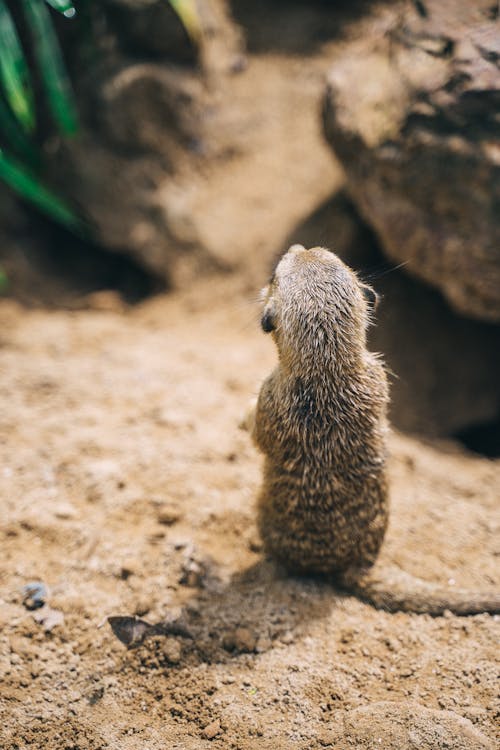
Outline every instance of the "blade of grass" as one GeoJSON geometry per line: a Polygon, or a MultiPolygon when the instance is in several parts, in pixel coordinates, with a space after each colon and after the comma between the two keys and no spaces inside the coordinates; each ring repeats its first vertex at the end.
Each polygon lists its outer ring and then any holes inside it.
{"type": "Polygon", "coordinates": [[[66,0],[46,0],[44,1],[57,11],[69,18],[73,17],[76,13],[73,3],[66,0]]]}
{"type": "Polygon", "coordinates": [[[74,135],[78,129],[78,120],[71,85],[68,77],[57,37],[54,30],[48,9],[40,0],[22,0],[23,8],[33,36],[34,52],[40,71],[52,115],[61,132],[67,135],[74,135]]]}
{"type": "Polygon", "coordinates": [[[198,44],[202,35],[202,30],[199,15],[194,0],[169,0],[170,4],[179,17],[194,44],[198,44]]]}
{"type": "Polygon", "coordinates": [[[84,225],[69,207],[54,193],[40,182],[38,178],[21,164],[8,156],[0,150],[0,178],[14,191],[23,198],[31,202],[52,219],[78,233],[83,231],[84,225]]]}
{"type": "Polygon", "coordinates": [[[1,266],[0,269],[0,294],[5,294],[8,288],[8,278],[5,272],[1,266]]]}
{"type": "Polygon", "coordinates": [[[0,94],[0,135],[3,142],[8,148],[16,153],[23,161],[27,161],[31,167],[36,168],[40,162],[40,154],[21,128],[20,129],[16,119],[3,97],[0,94]]]}
{"type": "Polygon", "coordinates": [[[7,100],[12,110],[23,129],[28,133],[33,131],[35,124],[34,99],[30,81],[28,65],[12,18],[4,0],[0,0],[0,80],[7,100]]]}

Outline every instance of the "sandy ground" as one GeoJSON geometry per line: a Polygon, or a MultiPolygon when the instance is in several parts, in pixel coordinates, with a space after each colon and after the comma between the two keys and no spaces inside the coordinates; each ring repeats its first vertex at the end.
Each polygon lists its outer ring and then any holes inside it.
{"type": "MultiPolygon", "coordinates": [[[[500,620],[487,614],[464,618],[385,613],[318,581],[289,578],[262,557],[255,528],[253,506],[260,473],[260,458],[237,424],[275,358],[271,340],[260,333],[253,289],[237,275],[201,281],[188,292],[157,297],[133,309],[121,310],[113,297],[100,295],[98,304],[110,303],[111,310],[28,311],[5,299],[0,305],[1,600],[0,605],[1,746],[7,750],[29,747],[63,750],[201,748],[464,748],[494,748],[498,709],[495,680],[500,620]],[[182,635],[155,634],[136,649],[126,649],[105,621],[109,615],[137,615],[150,623],[180,620],[182,635]],[[65,619],[48,630],[23,603],[22,587],[37,579],[49,587],[48,605],[65,619]]],[[[498,585],[497,501],[500,487],[500,463],[462,452],[454,443],[427,444],[396,434],[391,439],[392,522],[382,556],[429,580],[480,588],[498,585]]]]}

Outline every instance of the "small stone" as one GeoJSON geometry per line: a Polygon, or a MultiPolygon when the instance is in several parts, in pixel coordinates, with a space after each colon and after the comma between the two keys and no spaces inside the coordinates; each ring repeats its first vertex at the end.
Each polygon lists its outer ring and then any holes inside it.
{"type": "Polygon", "coordinates": [[[330,730],[327,730],[319,733],[317,738],[320,745],[324,747],[333,747],[339,737],[335,737],[335,733],[330,730]]]}
{"type": "Polygon", "coordinates": [[[414,674],[414,670],[412,667],[408,666],[409,667],[404,667],[400,670],[399,675],[404,678],[412,676],[414,674]]]}
{"type": "Polygon", "coordinates": [[[76,508],[71,503],[67,502],[61,502],[56,505],[53,510],[53,513],[56,518],[64,520],[68,520],[76,518],[78,514],[76,508]]]}
{"type": "Polygon", "coordinates": [[[24,586],[22,591],[23,595],[23,604],[29,611],[38,609],[44,606],[48,598],[48,590],[44,583],[40,581],[35,581],[29,583],[24,586]]]}
{"type": "Polygon", "coordinates": [[[104,695],[105,689],[103,685],[100,685],[93,690],[86,696],[88,701],[89,705],[93,706],[101,700],[104,695]]]}
{"type": "Polygon", "coordinates": [[[134,610],[134,614],[141,617],[147,614],[152,608],[152,604],[149,598],[145,597],[139,599],[136,604],[134,610]]]}
{"type": "Polygon", "coordinates": [[[383,642],[385,644],[389,651],[394,652],[398,650],[399,645],[396,639],[390,637],[386,637],[383,642]]]}
{"type": "Polygon", "coordinates": [[[226,634],[223,640],[223,646],[226,651],[235,651],[241,653],[250,653],[255,651],[257,643],[257,639],[254,633],[244,626],[226,634]]]}
{"type": "Polygon", "coordinates": [[[260,636],[257,641],[255,649],[257,653],[264,653],[272,648],[272,643],[271,639],[267,636],[260,636]]]}
{"type": "Polygon", "coordinates": [[[207,573],[207,569],[204,561],[196,559],[192,556],[188,556],[182,566],[182,571],[179,583],[191,588],[199,588],[203,586],[207,573]]]}
{"type": "Polygon", "coordinates": [[[164,504],[158,508],[157,515],[157,519],[158,523],[168,526],[174,525],[177,522],[182,518],[182,513],[180,509],[173,505],[164,504]]]}
{"type": "Polygon", "coordinates": [[[352,642],[355,636],[355,632],[354,629],[347,628],[340,631],[340,639],[341,643],[347,644],[352,642]]]}
{"type": "Polygon", "coordinates": [[[137,573],[142,568],[142,564],[140,560],[136,558],[131,557],[126,560],[126,562],[122,563],[121,567],[119,568],[118,575],[122,580],[128,580],[129,577],[137,573]]]}
{"type": "Polygon", "coordinates": [[[172,638],[167,638],[163,646],[162,650],[165,657],[170,664],[177,664],[181,661],[182,655],[182,648],[180,644],[176,639],[172,638]]]}
{"type": "Polygon", "coordinates": [[[288,645],[288,644],[292,644],[295,640],[294,634],[290,631],[286,631],[281,637],[280,639],[282,643],[288,645]]]}
{"type": "Polygon", "coordinates": [[[202,737],[209,740],[214,739],[221,731],[221,727],[220,722],[218,719],[206,725],[202,732],[202,737]]]}

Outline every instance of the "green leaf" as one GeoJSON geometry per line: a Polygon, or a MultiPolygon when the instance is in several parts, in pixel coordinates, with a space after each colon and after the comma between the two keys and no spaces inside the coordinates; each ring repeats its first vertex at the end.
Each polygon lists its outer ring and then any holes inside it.
{"type": "Polygon", "coordinates": [[[0,96],[0,133],[5,144],[9,149],[13,151],[31,166],[35,168],[39,166],[40,160],[40,153],[29,138],[19,126],[18,122],[2,96],[0,96]]]}
{"type": "Polygon", "coordinates": [[[81,232],[83,228],[83,224],[65,202],[49,189],[43,185],[37,177],[23,165],[8,156],[0,150],[0,178],[13,190],[23,198],[29,201],[54,220],[74,231],[81,232]]]}
{"type": "Polygon", "coordinates": [[[190,37],[195,44],[199,43],[202,35],[202,31],[200,19],[194,0],[168,0],[179,17],[190,37]]]}
{"type": "Polygon", "coordinates": [[[47,6],[38,0],[22,0],[23,7],[32,33],[34,45],[34,54],[38,64],[52,115],[61,132],[67,135],[74,135],[78,129],[78,119],[72,91],[60,48],[47,6]]]}
{"type": "Polygon", "coordinates": [[[66,0],[46,0],[44,1],[57,11],[69,18],[73,17],[76,13],[73,3],[66,0]]]}
{"type": "Polygon", "coordinates": [[[13,20],[4,0],[0,0],[0,81],[10,106],[20,124],[26,132],[32,132],[35,125],[34,99],[31,86],[29,70],[13,20]]]}
{"type": "Polygon", "coordinates": [[[8,279],[7,275],[4,270],[0,266],[0,294],[4,294],[7,291],[8,287],[8,279]]]}

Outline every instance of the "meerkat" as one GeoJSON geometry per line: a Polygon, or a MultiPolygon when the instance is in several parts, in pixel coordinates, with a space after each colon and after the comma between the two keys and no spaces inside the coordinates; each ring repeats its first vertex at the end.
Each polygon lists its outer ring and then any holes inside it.
{"type": "Polygon", "coordinates": [[[500,592],[486,593],[449,589],[416,578],[395,567],[381,567],[375,563],[389,522],[388,485],[386,473],[389,393],[385,368],[379,356],[367,350],[366,331],[378,297],[372,288],[362,283],[353,271],[328,249],[293,245],[280,261],[263,295],[262,329],[274,337],[280,363],[262,385],[255,407],[249,414],[245,425],[265,458],[262,484],[257,504],[258,524],[265,552],[293,573],[326,575],[345,588],[376,606],[392,611],[401,610],[438,615],[448,609],[457,614],[500,611],[500,592]]]}

